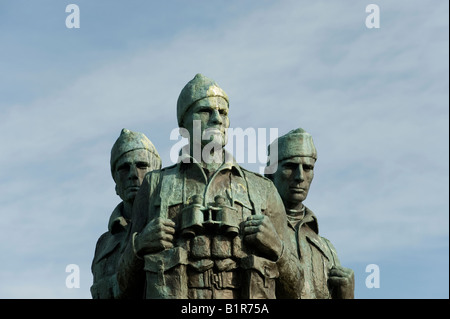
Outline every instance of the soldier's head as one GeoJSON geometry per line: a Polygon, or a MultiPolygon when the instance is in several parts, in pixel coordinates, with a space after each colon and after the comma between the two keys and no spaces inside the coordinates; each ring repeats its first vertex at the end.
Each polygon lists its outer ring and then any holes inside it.
{"type": "Polygon", "coordinates": [[[182,90],[177,101],[177,118],[179,127],[186,129],[189,134],[189,140],[190,144],[199,143],[203,146],[211,142],[216,144],[221,147],[225,146],[227,142],[227,130],[230,124],[228,116],[229,104],[229,100],[227,95],[218,85],[215,81],[206,77],[201,74],[197,74],[182,90]],[[195,129],[200,131],[200,141],[194,141],[197,136],[194,129],[195,125],[200,125],[195,129]]]}
{"type": "Polygon", "coordinates": [[[127,129],[122,129],[121,134],[114,144],[111,150],[111,155],[110,164],[112,176],[116,184],[115,188],[117,193],[124,202],[133,203],[136,195],[142,183],[145,174],[150,171],[161,168],[161,159],[156,149],[149,139],[144,134],[131,131],[127,129]]]}
{"type": "Polygon", "coordinates": [[[317,152],[310,134],[300,128],[291,131],[275,140],[268,148],[269,158],[276,158],[272,163],[268,162],[265,175],[273,181],[287,209],[294,209],[299,207],[306,198],[312,181],[314,176],[314,166],[317,159],[317,152]],[[278,157],[274,156],[270,156],[270,152],[276,150],[275,143],[277,143],[278,151],[278,157]]]}

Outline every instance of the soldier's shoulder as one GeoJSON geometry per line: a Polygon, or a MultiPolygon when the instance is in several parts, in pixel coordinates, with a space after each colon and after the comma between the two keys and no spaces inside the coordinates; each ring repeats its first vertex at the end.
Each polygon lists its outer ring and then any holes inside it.
{"type": "Polygon", "coordinates": [[[254,179],[258,180],[262,180],[266,182],[271,182],[271,180],[264,176],[260,174],[249,170],[242,167],[241,168],[241,169],[244,173],[246,177],[254,178],[254,179]]]}
{"type": "Polygon", "coordinates": [[[111,235],[110,231],[107,231],[105,232],[101,235],[97,241],[97,245],[99,245],[109,238],[111,235]]]}
{"type": "Polygon", "coordinates": [[[335,247],[334,246],[329,239],[325,238],[327,237],[320,236],[321,240],[327,244],[330,249],[330,250],[335,251],[336,251],[335,247]]]}
{"type": "Polygon", "coordinates": [[[158,175],[162,175],[160,174],[165,173],[176,170],[177,168],[177,164],[172,164],[174,165],[167,166],[157,170],[151,171],[153,172],[150,172],[158,175]]]}
{"type": "Polygon", "coordinates": [[[97,255],[99,251],[103,250],[104,246],[106,246],[107,242],[111,235],[110,231],[105,231],[98,239],[96,245],[95,251],[95,255],[97,255]]]}
{"type": "Polygon", "coordinates": [[[321,240],[325,243],[332,255],[334,260],[335,260],[335,263],[339,264],[339,260],[337,251],[335,247],[331,242],[330,240],[322,236],[320,236],[321,240]]]}
{"type": "Polygon", "coordinates": [[[176,169],[177,165],[178,164],[172,164],[174,165],[167,166],[160,169],[162,171],[164,171],[176,169]]]}
{"type": "Polygon", "coordinates": [[[157,178],[163,174],[164,172],[168,172],[173,170],[176,169],[177,165],[178,164],[174,164],[174,165],[169,166],[154,170],[150,171],[146,174],[146,176],[148,179],[157,178]]]}
{"type": "Polygon", "coordinates": [[[241,168],[248,182],[252,184],[256,184],[262,187],[268,191],[272,191],[272,188],[275,189],[275,187],[272,181],[268,178],[258,173],[247,170],[248,169],[241,168]]]}

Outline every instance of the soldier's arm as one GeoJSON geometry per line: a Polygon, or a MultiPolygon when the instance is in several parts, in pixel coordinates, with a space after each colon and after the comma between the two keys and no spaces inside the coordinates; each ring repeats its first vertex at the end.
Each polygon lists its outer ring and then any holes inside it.
{"type": "Polygon", "coordinates": [[[279,273],[276,292],[278,298],[300,299],[300,294],[304,283],[303,272],[296,253],[297,249],[293,244],[295,241],[291,240],[284,206],[280,197],[274,185],[272,183],[269,188],[266,215],[269,216],[283,244],[283,248],[277,262],[279,273]]]}
{"type": "Polygon", "coordinates": [[[150,173],[145,176],[139,191],[136,196],[133,206],[131,228],[130,226],[127,238],[127,243],[119,261],[117,275],[118,287],[122,298],[142,298],[145,284],[144,261],[136,254],[136,250],[134,246],[135,233],[138,233],[142,231],[147,223],[149,199],[151,195],[151,182],[150,178],[151,174],[150,173]]]}
{"type": "Polygon", "coordinates": [[[354,299],[354,273],[352,269],[344,267],[340,264],[335,247],[332,244],[327,238],[321,237],[321,238],[326,244],[329,249],[329,252],[332,257],[333,261],[333,267],[330,269],[328,282],[329,281],[329,286],[333,287],[332,292],[332,299],[354,299]]]}
{"type": "Polygon", "coordinates": [[[100,253],[104,248],[105,243],[105,239],[108,235],[108,231],[107,233],[102,234],[98,240],[96,246],[93,260],[92,262],[91,269],[93,276],[93,283],[90,289],[93,299],[109,299],[114,297],[110,293],[111,291],[109,281],[109,277],[104,275],[105,270],[101,268],[98,263],[97,259],[100,253]]]}

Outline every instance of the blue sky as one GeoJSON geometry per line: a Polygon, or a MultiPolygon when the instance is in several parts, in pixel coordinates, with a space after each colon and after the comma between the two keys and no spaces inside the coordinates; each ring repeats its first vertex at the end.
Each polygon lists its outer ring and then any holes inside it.
{"type": "MultiPolygon", "coordinates": [[[[0,202],[2,222],[0,228],[0,298],[90,298],[89,288],[92,282],[90,267],[97,239],[106,230],[109,215],[120,200],[115,193],[109,166],[110,149],[123,128],[143,132],[152,140],[162,157],[164,166],[171,165],[170,151],[176,141],[170,140],[170,133],[176,126],[176,101],[183,86],[198,72],[215,79],[230,97],[230,127],[251,128],[277,128],[280,135],[300,126],[312,134],[318,153],[314,180],[305,204],[318,215],[320,233],[334,244],[343,265],[355,270],[357,298],[449,298],[449,139],[449,56],[448,1],[425,1],[190,1],[38,1],[0,1],[0,148],[0,202]],[[365,6],[372,2],[380,7],[380,29],[367,29],[365,6]],[[80,7],[80,29],[67,29],[65,8],[71,2],[80,7]],[[69,263],[80,266],[80,288],[67,289],[65,268],[69,263]],[[380,268],[380,288],[367,289],[365,268],[374,263],[380,268]]],[[[241,163],[248,169],[259,171],[260,163],[241,163]]]]}

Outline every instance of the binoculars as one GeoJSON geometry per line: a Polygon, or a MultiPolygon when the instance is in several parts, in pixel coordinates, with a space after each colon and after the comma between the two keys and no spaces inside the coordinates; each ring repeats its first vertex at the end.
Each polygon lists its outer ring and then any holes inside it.
{"type": "Polygon", "coordinates": [[[203,200],[203,196],[199,195],[194,195],[192,198],[192,203],[181,210],[181,232],[184,237],[193,237],[208,230],[226,234],[230,236],[236,236],[239,232],[239,224],[240,222],[237,209],[225,204],[225,197],[218,195],[214,198],[214,204],[210,205],[206,207],[202,205],[203,200]]]}

